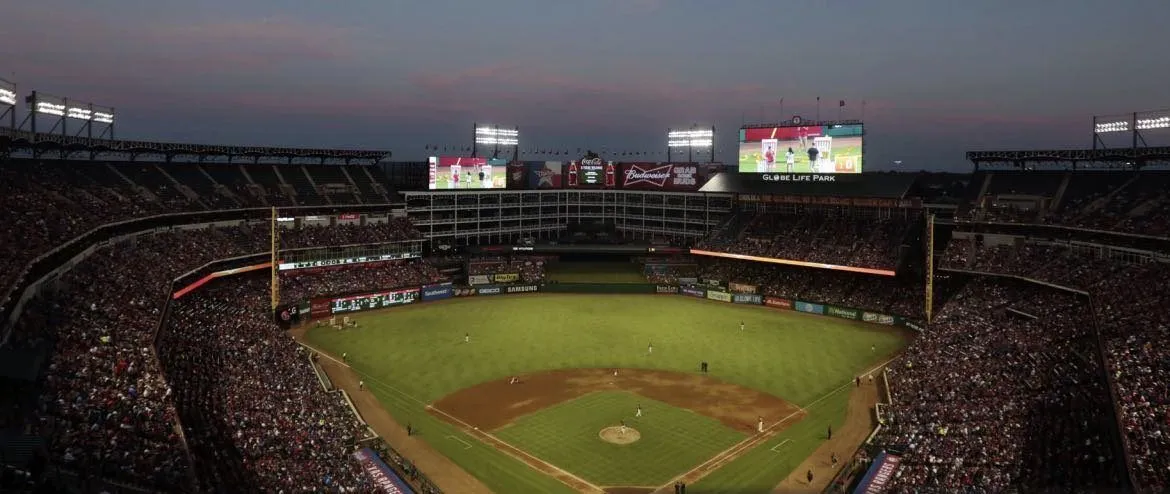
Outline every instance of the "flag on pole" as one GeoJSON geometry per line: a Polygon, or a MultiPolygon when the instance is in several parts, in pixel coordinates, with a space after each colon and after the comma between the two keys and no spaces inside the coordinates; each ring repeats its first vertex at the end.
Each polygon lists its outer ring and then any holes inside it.
{"type": "Polygon", "coordinates": [[[845,105],[845,100],[840,100],[839,103],[839,107],[844,107],[845,105]]]}

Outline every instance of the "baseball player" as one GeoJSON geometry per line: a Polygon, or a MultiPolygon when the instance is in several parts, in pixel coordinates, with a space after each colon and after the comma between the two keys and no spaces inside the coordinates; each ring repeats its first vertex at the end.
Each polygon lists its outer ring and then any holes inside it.
{"type": "Polygon", "coordinates": [[[624,420],[620,422],[620,433],[621,435],[625,435],[627,430],[624,420]]]}
{"type": "Polygon", "coordinates": [[[741,332],[744,331],[745,327],[745,323],[742,321],[741,320],[740,328],[741,332]]]}
{"type": "Polygon", "coordinates": [[[760,433],[764,432],[764,420],[762,416],[761,415],[758,419],[758,424],[757,429],[760,433]]]}
{"type": "Polygon", "coordinates": [[[787,173],[793,173],[795,161],[795,154],[791,146],[786,153],[786,157],[787,173]]]}
{"type": "Polygon", "coordinates": [[[364,380],[359,380],[359,390],[364,390],[364,380]]]}
{"type": "Polygon", "coordinates": [[[636,409],[636,417],[641,417],[642,415],[642,408],[639,403],[636,409]]]}
{"type": "Polygon", "coordinates": [[[648,354],[652,354],[653,348],[652,341],[649,345],[648,343],[648,354]]]}
{"type": "Polygon", "coordinates": [[[470,341],[470,337],[469,333],[465,333],[465,343],[469,343],[470,341]]]}
{"type": "Polygon", "coordinates": [[[812,172],[818,172],[818,164],[817,159],[819,152],[815,145],[807,148],[807,152],[809,160],[809,164],[812,172]]]}
{"type": "Polygon", "coordinates": [[[775,151],[772,146],[768,146],[765,152],[765,171],[773,171],[775,164],[775,151]]]}
{"type": "Polygon", "coordinates": [[[510,378],[509,384],[515,384],[518,382],[518,378],[514,376],[510,378]]]}

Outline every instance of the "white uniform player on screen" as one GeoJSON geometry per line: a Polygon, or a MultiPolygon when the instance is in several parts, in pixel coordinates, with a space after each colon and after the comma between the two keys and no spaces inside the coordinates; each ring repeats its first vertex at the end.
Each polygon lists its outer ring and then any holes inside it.
{"type": "Polygon", "coordinates": [[[450,167],[450,173],[449,188],[458,188],[460,179],[461,169],[460,159],[457,159],[456,163],[450,167]]]}
{"type": "Polygon", "coordinates": [[[814,143],[819,152],[817,156],[818,163],[817,168],[822,173],[832,173],[836,172],[831,153],[832,149],[832,137],[828,136],[814,137],[814,143]]]}
{"type": "Polygon", "coordinates": [[[795,155],[794,150],[790,146],[786,153],[786,161],[787,173],[794,173],[795,155]]]}
{"type": "Polygon", "coordinates": [[[481,188],[493,188],[492,175],[492,166],[488,163],[485,162],[480,168],[481,178],[481,188]]]}

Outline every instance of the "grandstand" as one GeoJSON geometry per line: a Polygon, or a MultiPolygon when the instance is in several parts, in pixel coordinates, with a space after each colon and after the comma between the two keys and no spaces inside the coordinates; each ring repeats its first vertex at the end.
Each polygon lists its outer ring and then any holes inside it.
{"type": "Polygon", "coordinates": [[[726,171],[689,191],[581,190],[426,191],[409,164],[388,163],[389,152],[187,145],[61,136],[6,129],[0,136],[0,196],[6,228],[0,234],[0,291],[3,309],[4,490],[129,491],[314,490],[325,478],[330,488],[374,489],[353,453],[369,446],[420,492],[444,491],[393,444],[375,436],[316,362],[273,321],[268,295],[275,281],[283,298],[281,309],[310,318],[310,301],[441,284],[543,285],[561,250],[575,246],[627,262],[661,285],[751,286],[758,295],[895,316],[922,333],[888,369],[883,424],[854,457],[867,459],[897,455],[902,465],[887,487],[894,492],[1006,491],[1163,492],[1170,487],[1170,398],[1164,385],[1170,340],[1165,281],[1170,273],[1170,173],[1146,168],[1167,160],[1166,149],[1003,152],[972,152],[973,174],[864,174],[864,180],[832,184],[763,183],[726,171]],[[302,269],[277,270],[268,264],[275,250],[302,269]]]}

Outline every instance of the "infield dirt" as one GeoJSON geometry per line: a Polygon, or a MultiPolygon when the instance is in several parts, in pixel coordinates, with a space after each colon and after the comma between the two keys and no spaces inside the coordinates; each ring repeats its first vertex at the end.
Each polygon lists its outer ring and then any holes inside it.
{"type": "Polygon", "coordinates": [[[510,379],[487,382],[455,392],[433,403],[434,408],[442,411],[441,418],[450,419],[444,415],[456,417],[465,423],[486,431],[494,431],[511,423],[520,417],[587,394],[600,391],[625,391],[695,412],[717,420],[730,428],[750,434],[755,433],[760,416],[769,424],[800,412],[799,408],[783,399],[741,386],[716,380],[705,375],[640,369],[618,369],[615,377],[615,369],[565,369],[518,376],[518,382],[510,385],[510,379]]]}

